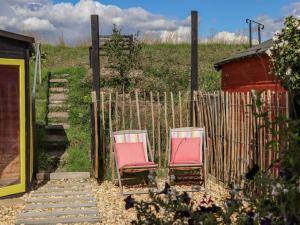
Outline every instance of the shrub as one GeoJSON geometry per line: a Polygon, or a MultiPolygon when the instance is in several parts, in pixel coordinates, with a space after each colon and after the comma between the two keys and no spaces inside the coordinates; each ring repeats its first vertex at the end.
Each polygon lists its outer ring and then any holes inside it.
{"type": "Polygon", "coordinates": [[[128,43],[124,38],[121,33],[121,29],[119,29],[114,25],[111,39],[105,45],[105,51],[107,55],[108,59],[108,66],[116,70],[118,74],[114,77],[114,81],[115,85],[122,85],[126,90],[130,84],[129,73],[132,69],[137,68],[139,64],[139,58],[142,46],[140,42],[137,39],[138,34],[135,35],[132,40],[128,43]]]}

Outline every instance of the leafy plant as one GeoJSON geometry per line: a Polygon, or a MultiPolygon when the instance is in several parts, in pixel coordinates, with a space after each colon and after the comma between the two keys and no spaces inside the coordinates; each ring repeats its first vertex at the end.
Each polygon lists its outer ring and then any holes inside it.
{"type": "Polygon", "coordinates": [[[127,209],[135,207],[137,214],[137,220],[132,221],[132,224],[140,225],[143,224],[169,225],[174,224],[186,224],[193,225],[200,224],[204,225],[227,224],[232,224],[231,216],[236,211],[242,203],[232,194],[230,198],[226,199],[224,207],[222,208],[216,205],[211,197],[208,197],[205,193],[199,205],[191,199],[187,192],[179,193],[173,188],[170,187],[166,182],[164,190],[156,194],[150,192],[150,196],[151,200],[148,202],[143,201],[137,202],[132,196],[128,196],[125,200],[125,208],[127,209]]]}
{"type": "Polygon", "coordinates": [[[299,62],[300,58],[300,19],[290,16],[285,19],[285,26],[280,32],[276,32],[273,38],[273,46],[266,52],[270,57],[272,62],[273,70],[283,83],[284,87],[290,90],[300,90],[300,66],[299,62]]]}
{"type": "Polygon", "coordinates": [[[107,55],[108,59],[108,66],[116,70],[118,74],[114,77],[114,81],[116,85],[122,85],[124,89],[127,89],[130,84],[129,74],[131,70],[138,67],[139,63],[139,59],[142,47],[141,43],[137,40],[138,33],[134,36],[129,41],[124,38],[121,32],[121,29],[119,29],[114,25],[111,38],[105,45],[105,51],[107,55]]]}

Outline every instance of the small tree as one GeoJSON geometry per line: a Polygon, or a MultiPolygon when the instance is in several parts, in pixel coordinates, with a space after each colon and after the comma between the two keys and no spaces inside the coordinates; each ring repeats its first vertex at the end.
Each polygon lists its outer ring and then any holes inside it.
{"type": "Polygon", "coordinates": [[[299,108],[300,102],[295,101],[298,97],[299,99],[300,87],[300,19],[290,16],[285,19],[285,27],[280,31],[275,33],[273,40],[273,46],[267,50],[267,54],[270,56],[272,64],[272,69],[274,73],[280,80],[282,84],[285,88],[289,90],[294,98],[294,102],[299,108]]]}
{"type": "Polygon", "coordinates": [[[131,70],[136,68],[140,65],[139,58],[142,47],[141,43],[137,40],[138,33],[133,36],[129,42],[125,40],[121,33],[121,29],[119,29],[114,25],[111,38],[109,42],[105,46],[105,50],[108,58],[108,62],[109,66],[117,71],[118,75],[114,80],[116,85],[122,85],[124,89],[128,88],[130,84],[129,74],[131,70]]]}

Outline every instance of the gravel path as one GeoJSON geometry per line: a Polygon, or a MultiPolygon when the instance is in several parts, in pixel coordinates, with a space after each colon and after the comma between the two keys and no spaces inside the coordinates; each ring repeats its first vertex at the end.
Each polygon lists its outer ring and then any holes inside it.
{"type": "MultiPolygon", "coordinates": [[[[86,179],[79,182],[81,182],[91,186],[91,191],[96,196],[97,202],[97,206],[99,211],[101,222],[95,224],[115,225],[119,225],[130,224],[130,222],[136,218],[135,209],[125,210],[125,205],[123,200],[125,197],[120,195],[120,192],[118,186],[115,186],[112,182],[106,181],[99,185],[96,180],[92,179],[86,179]]],[[[10,225],[15,224],[17,214],[21,212],[25,204],[19,204],[12,206],[0,206],[0,225],[10,225]]],[[[208,180],[207,195],[212,197],[212,198],[216,204],[221,204],[221,200],[228,196],[227,192],[222,186],[217,184],[213,180],[208,180]]],[[[189,194],[194,201],[200,202],[204,193],[203,191],[201,192],[194,192],[189,194]]],[[[70,183],[73,181],[69,180],[60,180],[58,181],[50,181],[49,183],[55,184],[70,183]]],[[[148,195],[138,195],[133,197],[137,200],[148,200],[148,195]]],[[[159,186],[161,190],[164,185],[164,180],[159,180],[159,186]]],[[[176,186],[177,190],[183,190],[188,187],[182,186],[176,186]]],[[[29,194],[26,194],[19,199],[25,200],[28,198],[29,194]]],[[[82,225],[87,225],[90,223],[79,223],[82,225]]],[[[38,189],[38,186],[34,187],[38,189]]]]}

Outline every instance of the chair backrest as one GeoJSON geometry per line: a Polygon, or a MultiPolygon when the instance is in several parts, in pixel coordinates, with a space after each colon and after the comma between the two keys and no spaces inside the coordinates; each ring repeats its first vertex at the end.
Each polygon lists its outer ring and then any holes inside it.
{"type": "MultiPolygon", "coordinates": [[[[117,131],[113,133],[114,139],[114,143],[133,143],[142,142],[143,144],[145,154],[145,158],[148,163],[149,161],[148,152],[147,150],[149,145],[148,141],[147,130],[123,130],[121,131],[117,131]]],[[[150,159],[152,160],[152,156],[150,159]]],[[[151,157],[151,154],[150,155],[151,157]]]]}
{"type": "MultiPolygon", "coordinates": [[[[189,139],[189,138],[193,139],[193,143],[197,143],[199,144],[198,148],[194,149],[189,149],[189,153],[192,154],[196,154],[199,158],[199,162],[204,163],[204,154],[203,150],[205,146],[205,133],[204,128],[189,127],[185,127],[183,128],[178,128],[170,129],[170,138],[169,153],[168,158],[169,156],[169,162],[171,162],[173,155],[173,161],[174,159],[174,153],[176,157],[177,152],[179,156],[180,155],[184,155],[186,153],[180,153],[179,151],[181,150],[180,146],[183,142],[179,140],[184,138],[189,139]],[[172,146],[173,147],[175,142],[176,147],[176,149],[172,149],[172,146]],[[198,152],[190,152],[192,151],[200,151],[198,152]],[[174,144],[172,144],[172,140],[173,140],[174,144]],[[195,139],[199,138],[199,140],[195,139]]],[[[193,145],[191,142],[190,144],[193,145]]]]}

